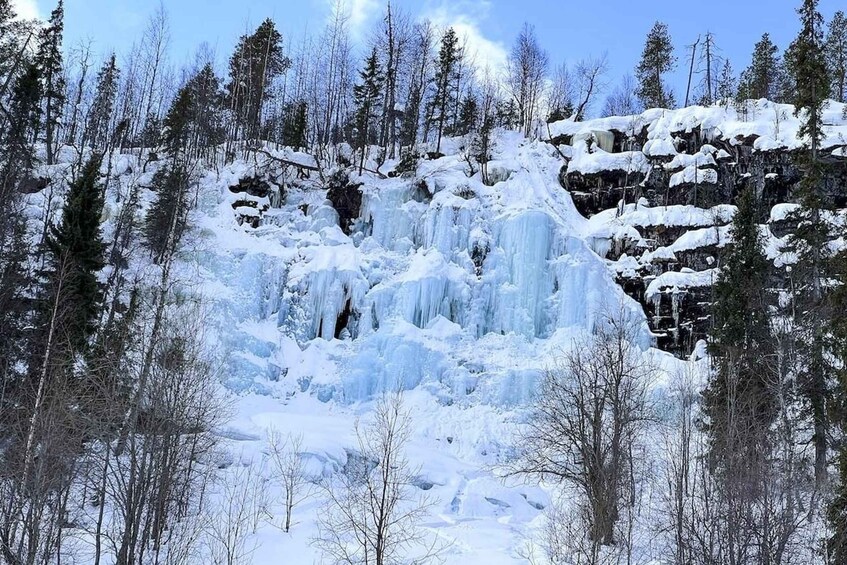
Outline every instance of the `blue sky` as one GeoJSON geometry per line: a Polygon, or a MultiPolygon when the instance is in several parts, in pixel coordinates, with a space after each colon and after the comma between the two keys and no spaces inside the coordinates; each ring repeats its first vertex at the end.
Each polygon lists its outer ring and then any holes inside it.
{"type": "MultiPolygon", "coordinates": [[[[707,3],[675,0],[579,0],[393,0],[393,4],[401,7],[417,17],[428,17],[441,24],[454,25],[467,35],[480,60],[501,62],[524,21],[534,25],[541,43],[550,53],[551,62],[571,61],[608,52],[610,66],[609,81],[615,82],[638,62],[645,35],[657,18],[669,25],[680,62],[672,82],[683,97],[685,84],[684,46],[692,44],[698,35],[712,30],[723,55],[731,59],[737,72],[748,64],[753,45],[764,32],[769,32],[777,44],[783,49],[795,35],[798,25],[794,10],[801,0],[711,0],[707,3]]],[[[220,61],[224,61],[237,37],[266,17],[273,17],[286,37],[300,38],[306,30],[317,33],[328,17],[330,0],[162,0],[172,23],[172,58],[177,61],[188,60],[200,43],[205,41],[215,48],[220,61]]],[[[158,4],[158,0],[66,0],[66,43],[70,45],[86,38],[93,38],[96,51],[123,50],[139,37],[150,14],[158,4]]],[[[384,0],[346,0],[353,13],[354,34],[362,38],[384,7],[384,0]]],[[[844,0],[821,0],[820,9],[828,20],[838,8],[845,9],[844,0]]],[[[52,0],[16,0],[23,5],[37,3],[38,12],[48,13],[53,4],[52,0]]]]}

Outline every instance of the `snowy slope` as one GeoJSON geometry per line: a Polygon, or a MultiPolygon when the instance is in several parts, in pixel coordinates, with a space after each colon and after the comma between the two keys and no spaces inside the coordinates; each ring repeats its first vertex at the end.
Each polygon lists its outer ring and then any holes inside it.
{"type": "MultiPolygon", "coordinates": [[[[372,401],[384,391],[402,389],[415,427],[407,455],[419,471],[419,484],[436,502],[424,527],[445,544],[447,563],[523,563],[520,554],[541,524],[555,488],[500,477],[512,450],[515,430],[526,414],[542,372],[602,315],[625,313],[640,320],[639,347],[664,370],[653,387],[660,402],[667,378],[684,370],[685,363],[655,349],[642,306],[626,295],[615,279],[696,249],[725,247],[734,207],[650,206],[645,200],[583,218],[559,180],[560,173],[596,174],[614,170],[644,178],[658,165],[668,173],[670,187],[717,182],[716,164],[731,156],[709,144],[683,153],[679,139],[696,130],[704,141],[719,140],[723,146],[745,143],[756,152],[799,148],[793,108],[758,100],[742,115],[732,109],[695,107],[674,111],[650,110],[638,116],[550,124],[550,137],[569,145],[526,140],[514,132],[498,132],[494,159],[488,167],[494,186],[482,184],[479,173],[469,178],[460,140],[445,140],[446,157],[421,163],[414,177],[379,178],[371,173],[350,179],[362,184],[363,204],[349,236],[339,226],[339,217],[316,178],[286,185],[286,198],[247,198],[229,190],[244,178],[266,172],[271,163],[238,163],[203,177],[193,222],[198,228],[181,268],[208,301],[219,347],[225,358],[224,383],[234,396],[236,415],[222,432],[232,470],[250,464],[266,477],[267,430],[302,433],[311,471],[328,477],[340,470],[355,449],[354,421],[368,415],[372,401]],[[680,234],[660,246],[641,235],[659,229],[680,234]],[[641,147],[615,151],[615,136],[640,138],[641,147]],[[623,245],[638,252],[607,261],[611,248],[623,245]]],[[[255,564],[272,563],[283,553],[295,563],[320,563],[321,557],[311,543],[322,501],[317,494],[295,511],[295,525],[290,535],[264,521],[250,539],[255,564]]],[[[712,284],[718,271],[708,264],[703,270],[675,269],[651,277],[643,292],[648,301],[712,284]]],[[[828,108],[825,148],[841,152],[847,131],[840,104],[828,108]]],[[[278,524],[281,504],[270,482],[264,494],[267,514],[278,524]]],[[[763,227],[770,257],[778,263],[791,260],[781,253],[782,242],[763,227]]],[[[309,156],[287,152],[282,157],[314,165],[309,156]]],[[[774,208],[772,221],[783,219],[791,207],[774,208]]],[[[646,528],[640,554],[647,554],[652,540],[646,528]]]]}
{"type": "MultiPolygon", "coordinates": [[[[621,291],[605,261],[589,246],[593,226],[578,213],[557,180],[562,158],[550,144],[526,141],[512,133],[500,132],[491,172],[502,181],[490,187],[465,174],[466,164],[458,154],[422,163],[415,178],[380,179],[368,174],[357,180],[364,183],[362,216],[351,236],[344,235],[324,192],[308,184],[290,190],[284,205],[267,210],[258,229],[237,223],[229,187],[254,170],[242,163],[204,179],[197,221],[202,229],[192,265],[202,276],[204,293],[211,303],[221,347],[228,359],[224,380],[237,397],[238,414],[225,433],[231,454],[260,466],[268,428],[304,433],[304,447],[314,467],[326,475],[340,470],[354,444],[352,425],[380,392],[402,388],[415,425],[408,455],[437,501],[429,527],[448,544],[448,563],[524,563],[516,554],[541,519],[551,491],[497,478],[497,465],[507,460],[515,428],[532,399],[541,372],[602,314],[626,311],[641,319],[641,345],[647,354],[675,364],[667,355],[647,350],[652,342],[641,307],[621,291]],[[353,313],[336,340],[337,321],[345,310],[353,313]]],[[[298,563],[320,562],[311,544],[320,499],[306,503],[290,535],[266,525],[257,535],[256,563],[267,562],[283,551],[298,563]]]]}

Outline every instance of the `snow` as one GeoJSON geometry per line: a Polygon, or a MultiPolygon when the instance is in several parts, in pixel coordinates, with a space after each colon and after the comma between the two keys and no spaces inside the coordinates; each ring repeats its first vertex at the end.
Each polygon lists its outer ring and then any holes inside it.
{"type": "Polygon", "coordinates": [[[601,149],[596,149],[590,153],[584,146],[574,146],[573,158],[568,165],[568,173],[595,174],[608,171],[622,171],[626,173],[639,173],[646,174],[651,168],[643,152],[635,152],[609,153],[601,149]]]}
{"type": "MultiPolygon", "coordinates": [[[[575,136],[597,131],[617,131],[629,136],[639,135],[644,127],[648,127],[647,142],[644,147],[644,153],[655,157],[675,155],[672,141],[677,135],[698,130],[708,139],[722,140],[736,146],[751,138],[756,151],[790,150],[800,148],[805,141],[798,138],[801,118],[794,115],[795,106],[787,104],[777,104],[763,99],[746,101],[741,112],[734,107],[712,106],[708,107],[694,106],[673,110],[651,109],[639,115],[631,116],[602,118],[577,122],[566,120],[550,124],[547,138],[552,139],[562,136],[575,136]]],[[[825,136],[821,145],[822,149],[829,150],[835,155],[842,153],[847,145],[847,122],[844,118],[844,104],[829,100],[823,114],[825,136]]]]}
{"type": "Polygon", "coordinates": [[[663,273],[650,282],[645,292],[645,297],[649,300],[655,299],[661,294],[675,294],[692,288],[705,287],[711,286],[717,278],[717,269],[710,269],[698,272],[690,269],[684,269],[679,272],[671,271],[663,273]]]}
{"type": "Polygon", "coordinates": [[[716,170],[712,169],[700,169],[692,165],[679,172],[672,175],[670,181],[669,186],[672,188],[684,185],[703,184],[716,185],[718,182],[718,174],[716,170]]]}

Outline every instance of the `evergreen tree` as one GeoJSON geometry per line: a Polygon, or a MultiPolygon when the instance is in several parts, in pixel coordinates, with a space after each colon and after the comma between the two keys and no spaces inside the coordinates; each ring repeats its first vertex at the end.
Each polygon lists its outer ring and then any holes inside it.
{"type": "Polygon", "coordinates": [[[489,184],[488,167],[488,163],[492,158],[494,123],[495,119],[494,112],[494,103],[493,98],[486,95],[486,99],[483,102],[482,115],[478,129],[474,133],[469,149],[471,157],[480,165],[481,176],[484,184],[489,184]]]}
{"type": "MultiPolygon", "coordinates": [[[[827,516],[830,527],[830,536],[827,542],[827,564],[838,565],[847,562],[847,444],[842,440],[836,449],[837,477],[834,483],[833,496],[828,509],[827,516]]],[[[832,277],[836,283],[832,292],[830,302],[832,312],[837,313],[847,312],[847,251],[843,250],[832,261],[832,277]]],[[[847,366],[843,362],[836,370],[836,381],[833,398],[833,423],[838,426],[842,439],[847,433],[847,366]]],[[[843,360],[847,358],[847,317],[833,314],[830,318],[829,328],[834,342],[833,352],[836,358],[843,360]]]]}
{"type": "Polygon", "coordinates": [[[710,419],[714,447],[722,452],[732,452],[731,438],[721,436],[729,415],[723,413],[730,404],[727,397],[731,388],[737,399],[761,419],[761,424],[766,427],[773,416],[773,400],[769,391],[767,363],[773,343],[771,332],[767,295],[769,263],[764,253],[762,238],[758,228],[758,202],[753,188],[747,188],[740,195],[737,202],[738,207],[730,232],[732,243],[722,260],[720,272],[714,285],[713,326],[710,342],[710,350],[715,360],[716,370],[705,394],[706,411],[710,419]]]}
{"type": "Polygon", "coordinates": [[[184,160],[188,151],[189,145],[192,139],[191,122],[193,115],[192,111],[194,102],[191,89],[187,85],[180,88],[167,113],[162,123],[162,146],[170,160],[184,160]]]}
{"type": "Polygon", "coordinates": [[[372,142],[375,131],[374,121],[378,118],[381,106],[382,92],[384,78],[375,47],[365,62],[365,66],[360,73],[361,84],[354,86],[353,92],[356,109],[354,120],[355,138],[356,144],[361,150],[359,169],[359,174],[362,174],[368,145],[372,142]]]}
{"type": "Polygon", "coordinates": [[[801,207],[792,215],[798,226],[789,239],[790,248],[797,254],[797,261],[792,270],[795,320],[798,342],[802,344],[803,357],[798,381],[811,409],[814,428],[815,465],[816,485],[822,487],[826,474],[829,426],[828,418],[830,395],[830,382],[833,372],[830,356],[830,337],[825,330],[827,315],[825,298],[828,275],[828,244],[833,238],[832,231],[822,212],[830,207],[821,190],[824,172],[817,150],[823,137],[822,111],[830,84],[826,69],[823,50],[823,20],[817,9],[817,0],[805,0],[798,10],[801,22],[801,31],[788,49],[786,56],[789,70],[795,83],[793,101],[796,106],[795,113],[803,119],[797,136],[808,141],[808,151],[801,151],[797,160],[803,174],[795,195],[801,207]]]}
{"type": "MultiPolygon", "coordinates": [[[[735,508],[752,508],[761,504],[761,473],[768,472],[766,462],[771,460],[770,427],[777,415],[776,376],[771,368],[774,341],[771,332],[767,295],[769,264],[765,255],[757,223],[758,205],[754,189],[749,187],[740,194],[730,233],[732,244],[724,254],[720,271],[714,286],[713,323],[709,346],[714,362],[708,385],[703,393],[703,406],[706,417],[705,427],[709,440],[709,464],[718,485],[715,495],[720,502],[715,503],[735,508]]],[[[731,532],[721,543],[730,544],[736,534],[731,532]]],[[[756,517],[749,516],[755,525],[756,517]]]]}
{"type": "Polygon", "coordinates": [[[231,108],[234,112],[237,122],[247,139],[254,139],[259,132],[262,109],[265,101],[270,97],[270,87],[274,79],[290,67],[290,60],[283,54],[282,37],[272,20],[266,19],[253,34],[242,36],[239,41],[229,63],[230,80],[227,86],[231,108]]]}
{"type": "Polygon", "coordinates": [[[660,22],[656,22],[647,37],[641,60],[636,69],[636,76],[638,83],[637,94],[645,108],[672,108],[675,104],[673,95],[669,88],[663,81],[663,75],[673,70],[676,63],[676,59],[673,54],[673,47],[667,25],[660,22]]]}
{"type": "Polygon", "coordinates": [[[60,225],[52,230],[47,242],[49,265],[45,278],[49,290],[41,294],[47,298],[42,309],[47,316],[58,292],[60,323],[56,323],[73,352],[81,353],[87,350],[88,339],[94,334],[102,302],[102,289],[97,277],[104,264],[105,245],[102,240],[101,221],[104,201],[100,184],[101,156],[95,155],[87,161],[76,179],[70,184],[60,225]]]}
{"type": "Polygon", "coordinates": [[[429,103],[428,113],[429,117],[428,123],[436,125],[437,138],[436,147],[436,153],[440,153],[441,142],[447,123],[449,109],[454,106],[458,95],[456,85],[458,67],[462,57],[458,36],[453,28],[449,28],[442,37],[438,58],[436,62],[436,70],[434,90],[429,103]]]}
{"type": "Polygon", "coordinates": [[[5,151],[2,172],[2,186],[0,186],[0,207],[9,202],[20,181],[26,173],[32,169],[35,163],[33,144],[41,123],[41,109],[39,104],[41,97],[40,74],[36,64],[28,64],[15,82],[9,112],[9,124],[3,136],[5,151]]]}
{"type": "Polygon", "coordinates": [[[64,25],[63,0],[59,0],[47,24],[40,32],[38,50],[34,61],[39,68],[42,84],[43,108],[47,164],[52,165],[55,161],[55,138],[65,98],[65,82],[62,65],[62,44],[64,25]]]}
{"type": "Polygon", "coordinates": [[[751,64],[742,74],[742,78],[739,84],[739,97],[743,99],[757,99],[764,98],[775,101],[780,101],[781,95],[781,61],[778,54],[779,50],[772,42],[768,33],[765,33],[754,48],[751,64]]]}
{"type": "Polygon", "coordinates": [[[157,195],[146,215],[143,229],[146,243],[158,263],[175,250],[187,227],[189,175],[188,170],[192,132],[192,118],[195,114],[192,84],[190,80],[177,94],[170,107],[163,122],[162,145],[167,155],[167,162],[154,175],[150,189],[157,195]]]}
{"type": "Polygon", "coordinates": [[[403,113],[401,124],[400,139],[401,146],[409,148],[413,147],[417,141],[420,111],[423,98],[421,86],[416,84],[412,88],[407,105],[403,113]]]}
{"type": "Polygon", "coordinates": [[[304,99],[299,101],[291,102],[286,105],[283,111],[282,140],[282,145],[294,148],[296,150],[307,147],[308,105],[304,99]]]}
{"type": "Polygon", "coordinates": [[[146,243],[157,263],[161,263],[167,255],[175,250],[187,228],[189,175],[184,162],[169,162],[154,175],[150,189],[155,192],[156,197],[145,217],[143,229],[146,243]]]}
{"type": "Polygon", "coordinates": [[[717,90],[718,98],[722,103],[726,104],[733,99],[737,91],[736,79],[730,60],[726,59],[721,69],[717,84],[717,90]]]}
{"type": "Polygon", "coordinates": [[[836,11],[829,25],[825,45],[825,49],[827,64],[832,76],[832,84],[831,89],[833,98],[842,103],[847,102],[847,17],[843,11],[836,11]]]}
{"type": "Polygon", "coordinates": [[[478,121],[479,105],[475,96],[469,93],[464,98],[461,105],[455,133],[461,136],[466,135],[476,129],[478,121]]]}
{"type": "MultiPolygon", "coordinates": [[[[30,249],[26,239],[26,227],[24,214],[16,213],[8,221],[9,225],[8,244],[0,248],[0,325],[3,329],[0,333],[0,391],[5,391],[6,395],[0,393],[0,403],[4,396],[15,397],[12,391],[23,376],[19,371],[25,360],[25,340],[30,310],[30,301],[27,295],[30,288],[31,281],[26,264],[30,249]]],[[[7,408],[0,404],[0,412],[7,408]]]]}
{"type": "Polygon", "coordinates": [[[224,98],[220,80],[215,73],[211,64],[206,63],[200,71],[189,80],[185,86],[191,100],[190,111],[191,133],[188,144],[192,152],[200,152],[221,144],[225,141],[225,133],[223,113],[224,98]]]}
{"type": "Polygon", "coordinates": [[[97,85],[93,102],[87,120],[84,132],[82,145],[90,144],[94,149],[105,150],[108,140],[109,130],[119,83],[119,70],[116,63],[116,57],[114,52],[100,69],[97,79],[97,85]]]}

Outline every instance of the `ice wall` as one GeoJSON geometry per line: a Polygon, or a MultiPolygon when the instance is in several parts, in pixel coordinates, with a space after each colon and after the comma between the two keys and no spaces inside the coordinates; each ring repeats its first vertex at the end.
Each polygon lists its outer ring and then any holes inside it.
{"type": "Polygon", "coordinates": [[[292,392],[309,390],[323,400],[359,401],[387,389],[427,388],[444,403],[481,402],[507,406],[528,401],[551,350],[564,347],[581,332],[590,331],[598,315],[623,308],[640,313],[640,308],[622,293],[602,259],[588,245],[581,230],[585,223],[557,181],[561,161],[548,145],[508,139],[493,162],[501,182],[486,187],[477,175],[469,178],[460,154],[422,164],[416,179],[377,179],[370,175],[361,178],[363,195],[361,215],[349,237],[333,224],[337,218],[311,187],[290,191],[284,207],[269,211],[260,230],[229,226],[223,213],[218,215],[218,237],[233,238],[223,230],[238,230],[238,262],[220,262],[215,276],[229,291],[220,301],[226,325],[241,328],[226,346],[238,350],[235,374],[244,387],[263,388],[268,378],[292,392]]]}

